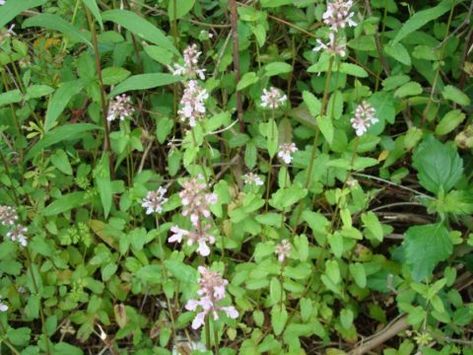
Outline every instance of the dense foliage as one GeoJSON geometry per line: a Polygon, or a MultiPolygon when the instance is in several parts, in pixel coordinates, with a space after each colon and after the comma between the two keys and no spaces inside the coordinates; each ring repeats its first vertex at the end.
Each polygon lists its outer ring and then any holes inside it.
{"type": "Polygon", "coordinates": [[[473,2],[466,0],[417,1],[371,0],[47,0],[0,0],[0,297],[0,352],[15,354],[186,354],[190,353],[241,354],[473,354],[473,217],[473,111],[472,98],[473,2]]]}

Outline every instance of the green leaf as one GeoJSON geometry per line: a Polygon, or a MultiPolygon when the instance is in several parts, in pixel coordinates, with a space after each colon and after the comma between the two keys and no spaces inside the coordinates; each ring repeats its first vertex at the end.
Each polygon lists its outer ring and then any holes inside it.
{"type": "Polygon", "coordinates": [[[290,64],[283,62],[273,62],[268,64],[264,67],[265,75],[269,77],[278,75],[282,74],[286,74],[292,72],[292,67],[290,64]]]}
{"type": "Polygon", "coordinates": [[[385,53],[399,62],[405,65],[410,66],[411,64],[411,59],[409,53],[404,46],[400,43],[388,43],[388,44],[384,46],[384,49],[385,53]]]}
{"type": "Polygon", "coordinates": [[[16,90],[11,90],[0,94],[0,107],[11,104],[21,102],[23,98],[21,91],[18,89],[14,89],[16,90]]]}
{"type": "Polygon", "coordinates": [[[354,318],[354,316],[353,311],[347,308],[344,308],[340,313],[340,321],[343,328],[348,329],[352,326],[354,318]]]}
{"type": "Polygon", "coordinates": [[[277,304],[272,307],[271,314],[271,322],[274,333],[276,336],[280,335],[283,331],[285,327],[286,323],[288,319],[288,314],[284,304],[277,304]]]}
{"type": "Polygon", "coordinates": [[[55,129],[45,134],[43,138],[34,145],[25,156],[25,160],[29,160],[33,157],[43,149],[63,141],[71,140],[76,139],[83,137],[84,133],[94,130],[102,129],[98,126],[93,124],[84,123],[79,124],[71,124],[62,126],[55,129]]]}
{"type": "Polygon", "coordinates": [[[83,43],[88,45],[88,46],[92,47],[92,43],[90,42],[91,36],[90,32],[84,30],[80,30],[72,25],[67,21],[58,15],[54,14],[43,13],[30,18],[24,21],[22,26],[23,28],[34,27],[39,27],[60,32],[75,42],[83,43]]]}
{"type": "Polygon", "coordinates": [[[47,0],[18,0],[16,1],[6,1],[4,5],[0,6],[0,28],[2,28],[12,20],[18,15],[24,11],[34,7],[40,6],[46,3],[47,0]]]}
{"type": "Polygon", "coordinates": [[[437,126],[435,130],[435,135],[443,135],[447,134],[451,132],[463,122],[466,117],[464,113],[459,110],[452,110],[447,113],[440,121],[437,126]]]}
{"type": "Polygon", "coordinates": [[[56,168],[62,172],[67,175],[72,175],[73,171],[67,155],[63,150],[57,150],[51,157],[51,161],[56,168]]]}
{"type": "Polygon", "coordinates": [[[271,280],[270,285],[270,297],[273,304],[276,304],[282,301],[281,295],[282,297],[282,287],[280,282],[277,277],[273,277],[271,280]]]}
{"type": "Polygon", "coordinates": [[[269,156],[273,158],[278,149],[279,130],[273,118],[267,123],[266,127],[267,147],[269,156]]]}
{"type": "Polygon", "coordinates": [[[104,27],[102,18],[100,12],[100,11],[96,2],[96,0],[82,0],[84,4],[92,14],[98,23],[102,31],[104,31],[104,27]]]}
{"type": "Polygon", "coordinates": [[[392,42],[394,45],[413,32],[417,30],[429,22],[441,16],[445,13],[451,9],[452,4],[452,0],[444,0],[439,4],[432,8],[420,11],[416,13],[404,23],[395,37],[392,42]]]}
{"type": "Polygon", "coordinates": [[[327,116],[336,119],[340,119],[343,113],[343,105],[344,101],[342,92],[340,90],[336,90],[330,97],[327,107],[327,116]]]}
{"type": "Polygon", "coordinates": [[[143,267],[136,273],[136,277],[143,282],[150,285],[158,285],[161,283],[162,279],[162,270],[161,266],[154,264],[150,265],[147,265],[143,267]]]}
{"type": "Polygon", "coordinates": [[[422,87],[419,83],[411,81],[405,84],[400,87],[394,92],[394,96],[398,98],[402,98],[407,96],[411,96],[420,95],[423,91],[422,87]]]}
{"type": "Polygon", "coordinates": [[[245,73],[240,80],[237,85],[237,91],[240,91],[251,85],[255,84],[259,79],[256,74],[255,72],[247,72],[249,73],[245,73]]]}
{"type": "Polygon", "coordinates": [[[430,135],[417,147],[413,156],[413,165],[418,172],[419,183],[426,189],[431,192],[437,194],[442,190],[446,192],[450,191],[460,179],[463,172],[463,161],[456,150],[452,145],[443,144],[430,135]]]}
{"type": "Polygon", "coordinates": [[[365,288],[367,284],[366,272],[364,267],[363,264],[359,263],[352,263],[350,264],[349,265],[349,270],[356,284],[361,288],[365,288]]]}
{"type": "Polygon", "coordinates": [[[166,66],[170,65],[174,62],[173,61],[174,54],[168,50],[162,47],[153,45],[149,45],[144,47],[145,52],[154,60],[166,66]]]}
{"type": "Polygon", "coordinates": [[[174,46],[169,38],[159,29],[150,22],[131,11],[114,9],[114,10],[105,11],[102,16],[104,22],[111,21],[123,27],[147,41],[160,46],[175,54],[179,55],[178,51],[174,46]]]}
{"type": "Polygon", "coordinates": [[[85,197],[86,193],[84,192],[74,192],[62,196],[53,202],[40,212],[41,214],[46,217],[50,216],[54,216],[80,206],[88,202],[85,197]]]}
{"type": "Polygon", "coordinates": [[[359,77],[364,78],[368,77],[368,74],[365,69],[355,64],[347,63],[341,63],[338,71],[355,77],[359,77]]]}
{"type": "Polygon", "coordinates": [[[321,109],[321,104],[320,100],[315,97],[311,92],[307,91],[303,91],[303,100],[305,105],[306,105],[309,110],[311,115],[315,117],[319,115],[320,115],[321,109]]]}
{"type": "Polygon", "coordinates": [[[283,210],[289,207],[299,201],[307,195],[308,190],[297,184],[294,184],[287,188],[282,188],[273,194],[269,203],[273,207],[279,210],[283,210]]]}
{"type": "Polygon", "coordinates": [[[130,77],[116,86],[110,94],[110,97],[113,97],[122,93],[135,90],[145,90],[158,87],[164,86],[175,83],[181,80],[180,77],[165,73],[154,73],[152,74],[145,74],[135,75],[130,77]]]}
{"type": "Polygon", "coordinates": [[[316,120],[321,131],[324,137],[330,145],[332,144],[334,136],[334,127],[331,119],[329,115],[324,117],[320,116],[317,116],[316,120]]]}
{"type": "Polygon", "coordinates": [[[362,221],[364,225],[373,236],[376,240],[381,241],[383,240],[383,229],[381,224],[378,219],[378,218],[374,212],[368,211],[370,212],[364,213],[361,216],[362,221]]]}
{"type": "Polygon", "coordinates": [[[451,85],[446,85],[442,91],[442,95],[445,99],[450,100],[462,106],[467,106],[469,105],[471,101],[469,97],[463,92],[459,89],[451,85]]]}
{"type": "Polygon", "coordinates": [[[49,101],[44,124],[44,129],[47,133],[54,125],[56,121],[67,106],[71,99],[82,90],[84,85],[82,80],[75,80],[63,83],[55,92],[52,97],[49,101]]]}
{"type": "Polygon", "coordinates": [[[447,228],[441,224],[431,224],[427,225],[410,227],[406,232],[403,244],[406,262],[412,274],[413,279],[418,282],[422,281],[431,276],[434,269],[438,263],[447,259],[453,253],[453,247],[447,228]]]}
{"type": "Polygon", "coordinates": [[[171,21],[175,18],[177,19],[181,18],[191,11],[194,6],[195,0],[170,0],[168,6],[168,14],[169,18],[171,21]],[[176,6],[176,11],[174,11],[174,3],[176,6]]]}
{"type": "Polygon", "coordinates": [[[104,85],[115,85],[121,82],[129,77],[131,73],[127,70],[123,68],[119,67],[110,67],[103,69],[102,73],[103,81],[104,85]]]}
{"type": "Polygon", "coordinates": [[[172,259],[168,259],[164,261],[165,268],[178,280],[184,283],[192,284],[192,285],[196,283],[198,279],[198,272],[192,267],[180,261],[172,259]]]}
{"type": "Polygon", "coordinates": [[[325,273],[330,280],[335,284],[339,284],[341,280],[341,276],[339,266],[337,261],[333,260],[328,260],[325,265],[326,267],[326,271],[325,273]]]}
{"type": "Polygon", "coordinates": [[[32,85],[26,89],[26,90],[25,100],[33,99],[42,97],[51,94],[54,90],[53,88],[47,85],[32,85]]]}
{"type": "Polygon", "coordinates": [[[108,153],[104,153],[101,159],[97,165],[94,172],[95,178],[96,187],[98,191],[102,204],[104,212],[105,218],[108,218],[112,205],[113,201],[113,196],[111,179],[110,174],[110,165],[108,153]]]}

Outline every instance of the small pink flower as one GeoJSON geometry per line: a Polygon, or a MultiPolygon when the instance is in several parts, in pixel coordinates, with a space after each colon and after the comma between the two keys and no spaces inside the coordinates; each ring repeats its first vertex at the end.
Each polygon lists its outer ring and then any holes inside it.
{"type": "Polygon", "coordinates": [[[284,143],[279,146],[278,157],[284,161],[284,163],[289,164],[292,162],[292,154],[299,150],[297,148],[294,143],[284,143]]]}
{"type": "Polygon", "coordinates": [[[186,76],[192,78],[196,77],[196,76],[202,80],[205,80],[205,69],[198,68],[198,62],[202,52],[198,51],[196,43],[189,46],[184,50],[183,55],[184,61],[184,65],[176,64],[169,66],[169,70],[171,71],[173,75],[186,76]]]}
{"type": "Polygon", "coordinates": [[[196,80],[191,80],[186,83],[183,95],[180,102],[180,108],[178,114],[182,121],[187,121],[191,127],[195,127],[198,121],[205,117],[206,111],[205,102],[209,97],[208,91],[201,87],[196,80]]]}
{"type": "Polygon", "coordinates": [[[274,110],[282,106],[287,100],[287,96],[283,94],[282,94],[281,90],[278,89],[274,87],[270,87],[269,91],[268,89],[263,89],[263,93],[261,97],[261,105],[263,108],[270,109],[274,110]]]}
{"type": "Polygon", "coordinates": [[[353,5],[353,0],[334,0],[327,3],[327,10],[323,14],[323,20],[326,25],[330,26],[331,30],[335,32],[346,27],[354,27],[358,24],[353,20],[354,13],[350,11],[353,5]]]}
{"type": "Polygon", "coordinates": [[[5,226],[13,226],[16,222],[18,220],[18,216],[16,211],[13,207],[5,205],[0,205],[0,224],[4,225],[5,226]]]}
{"type": "Polygon", "coordinates": [[[156,191],[149,191],[146,197],[142,201],[142,207],[146,209],[146,214],[159,213],[163,212],[163,205],[169,200],[165,196],[167,189],[160,186],[156,191]]]}
{"type": "Polygon", "coordinates": [[[287,241],[289,240],[282,240],[281,243],[276,246],[275,253],[276,253],[278,257],[278,261],[282,264],[289,255],[292,249],[291,244],[287,241]]]}
{"type": "Polygon", "coordinates": [[[335,33],[331,31],[329,34],[329,40],[327,44],[326,44],[319,39],[315,40],[317,41],[317,45],[313,50],[314,52],[325,51],[330,54],[332,55],[336,55],[342,57],[346,56],[346,43],[337,43],[336,37],[335,33]]]}
{"type": "Polygon", "coordinates": [[[356,132],[356,136],[361,136],[366,133],[369,127],[379,121],[376,115],[376,111],[368,102],[364,101],[359,105],[357,106],[354,117],[350,121],[352,125],[356,132]]]}
{"type": "Polygon", "coordinates": [[[125,94],[116,96],[113,100],[111,100],[109,104],[109,108],[107,116],[107,120],[110,122],[118,118],[122,121],[129,117],[131,117],[135,111],[135,110],[132,104],[131,98],[125,94]]]}

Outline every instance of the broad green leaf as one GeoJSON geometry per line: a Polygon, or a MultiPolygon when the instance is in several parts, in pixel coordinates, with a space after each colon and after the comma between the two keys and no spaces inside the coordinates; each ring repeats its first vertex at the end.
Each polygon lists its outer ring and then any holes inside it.
{"type": "Polygon", "coordinates": [[[404,46],[400,43],[388,43],[388,44],[384,46],[384,49],[385,53],[399,62],[405,65],[410,66],[411,64],[411,59],[409,53],[404,46]]]}
{"type": "Polygon", "coordinates": [[[437,194],[441,191],[447,192],[452,189],[462,176],[463,170],[463,161],[456,150],[452,145],[443,144],[430,135],[416,149],[413,156],[413,165],[418,172],[417,176],[421,185],[430,192],[437,194]]]}
{"type": "Polygon", "coordinates": [[[369,212],[363,213],[361,216],[362,221],[364,225],[376,240],[381,241],[383,240],[383,229],[381,224],[378,219],[378,218],[375,213],[374,213],[370,211],[369,212]]]}
{"type": "MultiPolygon", "coordinates": [[[[394,100],[392,94],[385,92],[381,91],[372,95],[367,101],[372,105],[376,112],[376,117],[381,121],[386,121],[392,124],[395,122],[396,111],[395,109],[394,100]]],[[[382,132],[373,132],[376,130],[369,130],[369,132],[373,134],[378,134],[382,132]]],[[[375,127],[376,125],[372,126],[375,127]]]]}
{"type": "Polygon", "coordinates": [[[292,67],[290,64],[283,62],[273,62],[268,64],[264,67],[265,75],[269,77],[278,75],[290,73],[292,71],[292,67]]]}
{"type": "Polygon", "coordinates": [[[435,135],[443,135],[447,134],[451,132],[463,122],[466,117],[464,113],[459,110],[452,110],[447,113],[440,121],[437,126],[435,130],[435,135]]]}
{"type": "Polygon", "coordinates": [[[97,5],[96,0],[82,0],[84,4],[92,14],[98,23],[102,31],[104,31],[104,27],[102,18],[100,12],[100,11],[97,5]]]}
{"type": "Polygon", "coordinates": [[[94,171],[96,187],[98,191],[101,200],[105,218],[108,218],[112,205],[113,201],[113,196],[111,179],[110,174],[110,165],[108,153],[104,153],[101,159],[98,163],[94,171]]]}
{"type": "Polygon", "coordinates": [[[240,91],[256,83],[259,79],[256,74],[255,72],[247,72],[249,73],[245,73],[240,80],[237,85],[237,91],[240,91]]]}
{"type": "Polygon", "coordinates": [[[25,100],[33,99],[42,97],[50,94],[55,91],[54,90],[53,88],[47,85],[31,85],[26,89],[25,100]]]}
{"type": "Polygon", "coordinates": [[[45,217],[57,215],[61,213],[66,212],[74,208],[76,208],[88,202],[85,197],[86,193],[84,192],[73,192],[68,194],[64,195],[57,199],[40,212],[45,217]]]}
{"type": "Polygon", "coordinates": [[[403,98],[408,96],[412,96],[419,95],[423,92],[422,86],[418,83],[412,81],[405,84],[400,87],[394,92],[394,96],[398,98],[403,98]]]}
{"type": "Polygon", "coordinates": [[[123,68],[119,67],[110,67],[103,69],[102,73],[103,81],[104,85],[115,85],[121,82],[129,77],[131,73],[127,70],[123,68]]]}
{"type": "Polygon", "coordinates": [[[175,83],[181,80],[180,77],[165,73],[155,73],[151,74],[145,74],[135,75],[130,77],[116,86],[110,94],[110,97],[113,97],[122,93],[130,91],[139,90],[145,90],[158,87],[164,86],[175,83]]]}
{"type": "Polygon", "coordinates": [[[61,114],[67,106],[73,96],[77,94],[82,90],[83,86],[83,80],[75,80],[63,83],[55,92],[49,101],[45,119],[44,126],[45,132],[48,132],[54,126],[56,121],[61,114]]]}
{"type": "Polygon", "coordinates": [[[353,311],[347,308],[344,308],[340,313],[340,322],[343,328],[348,329],[352,326],[354,318],[354,316],[353,311]]]}
{"type": "Polygon", "coordinates": [[[337,261],[335,260],[327,260],[325,264],[326,268],[326,272],[325,273],[330,280],[335,284],[336,284],[340,283],[341,279],[341,277],[339,265],[337,261]]]}
{"type": "Polygon", "coordinates": [[[21,102],[23,98],[21,91],[17,89],[13,90],[11,90],[0,94],[0,107],[11,104],[21,102]]]}
{"type": "Polygon", "coordinates": [[[147,41],[160,46],[178,55],[179,53],[172,43],[172,41],[159,29],[150,22],[131,11],[114,9],[115,10],[109,10],[102,13],[102,18],[104,22],[111,21],[123,27],[147,41]]]}
{"type": "Polygon", "coordinates": [[[282,188],[273,194],[269,203],[273,207],[279,210],[283,210],[289,207],[302,199],[307,195],[308,191],[304,188],[297,184],[294,184],[287,188],[282,188]]]}
{"type": "Polygon", "coordinates": [[[262,7],[279,7],[285,5],[289,5],[293,3],[293,0],[261,0],[261,3],[262,7]]]}
{"type": "Polygon", "coordinates": [[[280,282],[277,277],[272,277],[270,284],[270,296],[272,303],[272,304],[276,304],[282,301],[282,287],[280,282]]]}
{"type": "Polygon", "coordinates": [[[48,0],[22,0],[12,1],[8,0],[10,1],[5,1],[4,5],[0,6],[0,28],[4,27],[7,24],[12,20],[18,15],[24,11],[34,7],[40,6],[46,3],[48,0]]]}
{"type": "Polygon", "coordinates": [[[194,6],[195,0],[169,0],[168,9],[168,14],[169,18],[171,21],[175,18],[177,19],[181,18],[191,11],[194,6]],[[176,6],[176,11],[174,11],[174,3],[176,6]]]}
{"type": "Polygon", "coordinates": [[[288,319],[288,314],[284,304],[277,304],[272,307],[271,314],[271,322],[274,333],[276,336],[280,335],[283,331],[285,327],[286,323],[288,319]]]}
{"type": "Polygon", "coordinates": [[[279,133],[278,128],[274,120],[272,119],[267,123],[266,127],[267,147],[269,156],[273,158],[278,149],[278,143],[279,133]]]}
{"type": "Polygon", "coordinates": [[[413,279],[418,282],[423,281],[428,277],[432,275],[433,270],[438,263],[447,259],[453,253],[453,246],[449,237],[449,233],[446,227],[441,224],[428,224],[430,225],[415,226],[408,229],[405,234],[405,238],[403,244],[406,262],[412,274],[413,279]]]}
{"type": "Polygon", "coordinates": [[[368,77],[368,74],[365,69],[355,64],[347,63],[342,63],[339,67],[339,72],[347,74],[355,77],[359,77],[364,78],[368,77]]]}
{"type": "Polygon", "coordinates": [[[311,92],[307,91],[303,91],[303,99],[304,103],[307,107],[309,110],[311,115],[315,117],[319,115],[320,115],[321,108],[321,104],[320,100],[315,97],[311,92]]]}
{"type": "Polygon", "coordinates": [[[326,117],[319,116],[318,115],[316,119],[321,132],[329,144],[332,144],[334,136],[334,127],[331,119],[330,116],[324,116],[326,117]]]}
{"type": "Polygon", "coordinates": [[[64,151],[60,149],[55,152],[51,157],[51,161],[55,167],[65,174],[67,175],[71,175],[73,174],[72,167],[70,163],[67,155],[64,151]]]}
{"type": "Polygon", "coordinates": [[[150,285],[158,285],[161,283],[162,279],[162,267],[156,264],[151,264],[153,265],[147,265],[141,268],[136,274],[136,278],[137,278],[143,282],[150,285]]]}
{"type": "Polygon", "coordinates": [[[60,32],[74,41],[77,42],[86,44],[92,47],[92,43],[90,42],[91,36],[90,32],[84,30],[80,30],[72,25],[67,21],[58,15],[54,14],[42,13],[44,14],[39,14],[24,21],[22,26],[23,28],[34,27],[39,27],[60,32]]]}
{"type": "Polygon", "coordinates": [[[153,45],[148,45],[144,47],[145,52],[154,60],[166,66],[172,65],[173,61],[174,54],[168,50],[162,47],[153,45]]]}
{"type": "Polygon", "coordinates": [[[363,264],[359,263],[350,263],[349,266],[349,270],[356,284],[361,288],[365,288],[367,284],[366,272],[364,267],[363,264]]]}
{"type": "Polygon", "coordinates": [[[342,92],[340,90],[336,90],[330,97],[327,107],[327,116],[331,118],[333,118],[337,120],[340,119],[343,113],[343,109],[344,101],[342,92]]]}
{"type": "Polygon", "coordinates": [[[392,42],[394,45],[413,32],[419,29],[429,22],[441,16],[451,9],[452,4],[452,0],[444,0],[435,7],[420,11],[416,13],[404,23],[395,37],[392,42]]]}
{"type": "Polygon", "coordinates": [[[169,273],[173,275],[176,279],[184,283],[191,284],[195,284],[198,279],[198,273],[196,269],[180,261],[172,259],[164,260],[164,264],[169,273]]]}
{"type": "Polygon", "coordinates": [[[62,126],[50,131],[44,135],[44,137],[33,146],[25,156],[25,160],[29,160],[42,150],[48,147],[63,141],[71,140],[81,138],[84,134],[93,130],[98,130],[102,128],[98,126],[93,124],[84,123],[79,124],[71,124],[62,126]]]}
{"type": "Polygon", "coordinates": [[[442,95],[445,99],[450,100],[462,106],[467,106],[469,105],[471,101],[469,97],[463,92],[459,89],[451,85],[446,85],[442,91],[442,95]]]}

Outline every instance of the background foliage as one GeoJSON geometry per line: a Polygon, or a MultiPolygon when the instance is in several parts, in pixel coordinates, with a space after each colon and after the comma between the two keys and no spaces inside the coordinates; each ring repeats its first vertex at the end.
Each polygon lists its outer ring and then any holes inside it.
{"type": "Polygon", "coordinates": [[[338,38],[348,47],[342,56],[312,49],[329,39],[329,27],[322,21],[327,2],[316,0],[139,0],[6,0],[0,8],[0,153],[0,202],[17,210],[20,224],[27,226],[27,247],[11,239],[11,226],[0,226],[3,239],[0,249],[0,350],[16,354],[53,354],[112,353],[161,354],[206,351],[223,354],[298,353],[472,354],[473,218],[472,153],[473,141],[471,63],[473,36],[471,2],[458,0],[399,2],[391,0],[356,1],[352,9],[356,26],[344,28],[338,38]],[[181,184],[200,175],[218,199],[211,207],[210,227],[216,241],[208,258],[195,254],[195,247],[167,242],[172,225],[190,229],[189,219],[182,215],[181,184]],[[240,314],[236,320],[223,316],[197,331],[190,327],[195,314],[183,306],[197,295],[200,264],[208,266],[228,280],[226,304],[233,304],[240,314]],[[187,77],[174,75],[168,66],[183,62],[182,51],[194,43],[201,53],[198,66],[206,70],[200,85],[207,90],[206,113],[194,128],[179,119],[179,107],[187,77]],[[378,121],[357,137],[349,121],[363,100],[375,109],[378,121]],[[148,192],[166,186],[168,199],[160,214],[147,215],[141,205],[148,192]],[[119,94],[130,95],[134,111],[123,120],[106,121],[110,105],[119,94]],[[264,91],[273,85],[288,97],[282,106],[271,111],[261,105],[264,91]],[[277,154],[284,142],[298,146],[287,164],[277,154]],[[291,252],[282,262],[275,253],[282,240],[289,241],[291,252]],[[245,183],[248,171],[258,175],[264,185],[245,183]]]}

